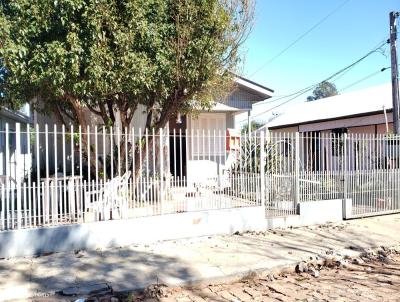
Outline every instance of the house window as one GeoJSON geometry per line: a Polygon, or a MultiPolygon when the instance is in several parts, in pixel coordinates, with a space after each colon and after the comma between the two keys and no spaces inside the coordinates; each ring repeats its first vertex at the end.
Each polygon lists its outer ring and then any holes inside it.
{"type": "Polygon", "coordinates": [[[28,154],[28,140],[29,138],[27,133],[21,132],[20,137],[20,145],[21,151],[20,149],[21,154],[28,154]]]}
{"type": "Polygon", "coordinates": [[[347,128],[336,128],[338,129],[333,129],[331,133],[332,133],[331,140],[332,138],[332,155],[335,156],[339,156],[342,154],[343,150],[343,143],[342,136],[347,133],[347,128]]]}
{"type": "Polygon", "coordinates": [[[291,154],[291,140],[287,138],[286,138],[283,145],[284,152],[284,156],[287,157],[289,157],[291,154]]]}
{"type": "Polygon", "coordinates": [[[9,141],[9,148],[10,154],[14,154],[16,149],[16,134],[14,129],[10,129],[10,132],[8,133],[9,141]]]}

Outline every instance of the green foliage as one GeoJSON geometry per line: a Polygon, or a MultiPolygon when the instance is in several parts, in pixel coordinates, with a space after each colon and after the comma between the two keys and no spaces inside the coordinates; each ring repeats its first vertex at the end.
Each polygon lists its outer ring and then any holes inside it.
{"type": "MultiPolygon", "coordinates": [[[[264,123],[257,121],[252,121],[251,123],[251,127],[250,127],[252,132],[262,127],[263,125],[264,127],[264,123]]],[[[249,129],[248,128],[248,124],[246,124],[241,127],[241,133],[243,134],[248,133],[249,129]]]]}
{"type": "Polygon", "coordinates": [[[145,104],[152,126],[161,126],[177,111],[185,113],[211,107],[213,100],[223,94],[231,81],[231,75],[228,71],[235,70],[240,62],[239,47],[246,37],[251,24],[253,8],[251,0],[46,0],[0,0],[0,81],[1,101],[17,105],[28,100],[34,107],[40,104],[34,100],[40,99],[44,110],[57,110],[78,122],[82,108],[86,107],[103,118],[104,125],[114,124],[116,109],[121,115],[121,120],[129,123],[138,104],[145,104]]]}
{"type": "Polygon", "coordinates": [[[308,101],[311,101],[337,95],[338,93],[337,89],[334,83],[328,82],[329,81],[325,81],[321,83],[317,85],[317,86],[313,91],[313,95],[308,97],[307,98],[308,101]]]}
{"type": "MultiPolygon", "coordinates": [[[[261,151],[260,136],[249,136],[245,134],[241,136],[241,149],[239,153],[239,158],[236,162],[236,165],[233,169],[233,171],[257,173],[261,172],[261,151]]],[[[266,174],[271,173],[276,173],[279,171],[290,171],[289,163],[282,152],[285,148],[291,148],[286,141],[282,141],[274,142],[265,140],[264,145],[264,171],[266,174]]]]}

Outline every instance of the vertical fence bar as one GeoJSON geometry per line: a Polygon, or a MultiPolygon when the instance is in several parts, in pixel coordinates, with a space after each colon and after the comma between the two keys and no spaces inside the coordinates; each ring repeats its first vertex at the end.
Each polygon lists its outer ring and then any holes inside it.
{"type": "MultiPolygon", "coordinates": [[[[83,212],[85,212],[84,197],[83,175],[83,163],[82,144],[82,129],[80,124],[78,129],[79,135],[79,180],[80,191],[79,189],[80,197],[80,206],[83,212]]],[[[82,221],[84,221],[84,215],[86,214],[83,214],[82,217],[82,221]]],[[[87,208],[87,203],[86,206],[87,208]]]]}
{"type": "MultiPolygon", "coordinates": [[[[32,185],[31,173],[30,168],[27,173],[28,175],[28,204],[30,208],[30,213],[29,226],[33,225],[32,224],[32,219],[31,221],[32,215],[32,189],[31,185],[32,185]]],[[[26,128],[27,148],[27,154],[29,165],[32,169],[33,166],[30,137],[31,136],[30,129],[30,125],[28,124],[26,124],[26,128]]]]}
{"type": "Polygon", "coordinates": [[[343,187],[342,185],[343,193],[343,205],[342,212],[344,215],[343,219],[344,218],[348,218],[351,214],[352,213],[347,213],[347,207],[346,207],[348,195],[347,197],[347,173],[348,175],[347,168],[347,133],[344,133],[342,138],[343,140],[343,145],[342,164],[342,171],[343,183],[342,181],[343,187]]]}
{"type": "Polygon", "coordinates": [[[295,212],[300,201],[300,147],[300,141],[299,132],[296,132],[295,137],[295,163],[295,210],[294,208],[295,212]]]}
{"type": "Polygon", "coordinates": [[[50,188],[49,169],[49,152],[48,131],[48,126],[49,125],[45,124],[45,164],[46,174],[45,191],[45,195],[43,207],[45,208],[43,210],[45,218],[44,223],[48,224],[49,220],[49,207],[50,195],[50,191],[49,186],[50,188]]]}
{"type": "Polygon", "coordinates": [[[88,189],[90,192],[91,180],[91,162],[90,141],[90,127],[88,124],[86,131],[87,152],[87,181],[88,189]]]}
{"type": "MultiPolygon", "coordinates": [[[[38,214],[37,208],[38,204],[36,202],[36,185],[34,181],[32,184],[33,197],[32,199],[33,207],[32,205],[33,211],[33,226],[36,226],[38,220],[37,219],[37,212],[38,214]]],[[[39,200],[39,196],[38,194],[38,198],[39,200]]]]}
{"type": "Polygon", "coordinates": [[[152,180],[152,184],[150,187],[150,188],[152,192],[153,208],[155,212],[157,206],[156,201],[157,203],[156,192],[157,192],[156,189],[156,163],[155,165],[156,159],[156,143],[155,130],[156,129],[152,128],[152,180]]]}
{"type": "Polygon", "coordinates": [[[70,135],[71,133],[70,142],[71,146],[70,150],[71,154],[71,163],[70,161],[71,173],[72,178],[70,181],[72,182],[73,186],[73,191],[69,193],[72,194],[73,198],[74,207],[75,207],[77,211],[77,218],[79,219],[80,215],[80,211],[81,209],[79,205],[79,195],[80,197],[79,190],[79,183],[80,182],[75,179],[75,135],[73,125],[71,125],[70,128],[70,135]],[[76,208],[75,206],[75,201],[76,203],[76,208]]]}
{"type": "Polygon", "coordinates": [[[16,123],[15,134],[15,143],[16,141],[15,147],[15,155],[14,153],[15,159],[14,158],[15,164],[15,179],[17,187],[17,192],[16,190],[17,196],[17,228],[19,229],[21,228],[22,220],[22,216],[21,195],[21,183],[22,179],[20,173],[20,168],[21,146],[21,138],[20,123],[16,123]]]}
{"type": "Polygon", "coordinates": [[[136,154],[136,150],[135,145],[136,147],[135,138],[135,130],[133,127],[131,130],[131,137],[132,145],[131,149],[132,163],[132,199],[133,207],[136,208],[137,206],[136,200],[137,201],[136,197],[136,193],[137,193],[135,189],[136,185],[136,165],[135,160],[136,154]]]}
{"type": "Polygon", "coordinates": [[[22,196],[23,202],[23,214],[24,212],[22,224],[23,227],[27,227],[28,225],[28,216],[27,199],[27,186],[26,182],[23,182],[23,188],[22,192],[23,192],[22,196]]]}
{"type": "Polygon", "coordinates": [[[10,218],[11,211],[10,213],[10,203],[14,203],[15,202],[11,200],[11,193],[12,189],[11,184],[11,167],[10,150],[10,146],[9,137],[10,133],[9,129],[9,125],[10,124],[6,123],[5,128],[5,143],[6,151],[5,149],[6,157],[5,155],[6,171],[6,212],[7,228],[13,228],[13,221],[9,220],[12,219],[12,214],[10,218]]]}
{"type": "Polygon", "coordinates": [[[260,205],[265,208],[265,142],[264,131],[261,131],[260,136],[260,183],[261,188],[260,192],[261,196],[261,200],[260,205]]]}
{"type": "Polygon", "coordinates": [[[129,128],[125,127],[124,131],[124,140],[125,162],[125,174],[129,173],[128,172],[129,157],[128,154],[128,138],[129,136],[128,129],[129,128]]]}
{"type": "Polygon", "coordinates": [[[143,167],[142,154],[142,148],[143,144],[142,137],[142,132],[140,127],[139,130],[138,139],[139,157],[139,168],[138,187],[139,201],[142,202],[142,171],[143,167]]]}
{"type": "MultiPolygon", "coordinates": [[[[52,193],[52,220],[53,224],[58,222],[58,201],[62,198],[59,199],[58,188],[58,178],[57,159],[58,161],[57,154],[57,126],[58,125],[54,124],[53,132],[53,141],[54,145],[53,149],[54,153],[54,159],[53,157],[54,163],[54,185],[52,193]]],[[[65,135],[63,138],[63,149],[65,153],[65,135]]],[[[64,180],[66,177],[65,166],[63,167],[64,171],[64,180]]],[[[63,125],[64,134],[65,132],[65,126],[63,125]]],[[[65,160],[65,154],[63,154],[64,156],[63,160],[65,160]]],[[[65,189],[65,185],[63,189],[64,191],[65,189]]]]}
{"type": "Polygon", "coordinates": [[[95,125],[94,130],[94,144],[95,144],[94,148],[95,170],[95,183],[96,191],[99,191],[99,177],[98,152],[98,129],[97,125],[95,125]]]}
{"type": "MultiPolygon", "coordinates": [[[[63,156],[62,160],[63,170],[62,187],[61,185],[62,191],[60,197],[64,201],[62,202],[63,208],[63,212],[64,218],[70,217],[70,207],[68,202],[67,204],[67,185],[66,164],[66,131],[64,123],[62,126],[62,134],[61,132],[62,138],[62,152],[63,156]]],[[[56,185],[58,182],[57,176],[55,180],[55,181],[56,185]]],[[[69,134],[72,136],[72,133],[69,134]]],[[[56,144],[56,139],[55,142],[56,144]]],[[[57,175],[57,170],[56,173],[57,175]]]]}
{"type": "Polygon", "coordinates": [[[163,130],[161,127],[159,131],[160,147],[160,198],[161,214],[164,214],[164,154],[163,135],[163,130]]]}
{"type": "Polygon", "coordinates": [[[111,173],[110,178],[113,179],[114,177],[114,146],[113,131],[113,127],[110,126],[109,128],[110,136],[110,165],[111,173]]]}
{"type": "Polygon", "coordinates": [[[1,192],[1,213],[0,211],[1,217],[0,216],[1,223],[1,230],[5,230],[5,197],[5,191],[6,187],[4,186],[0,186],[1,192]]]}
{"type": "Polygon", "coordinates": [[[35,137],[36,149],[35,153],[36,161],[36,176],[37,190],[38,191],[33,194],[37,194],[37,201],[36,199],[38,210],[36,219],[35,226],[37,221],[38,225],[40,220],[40,215],[39,208],[41,200],[40,195],[40,169],[41,171],[40,164],[40,131],[39,126],[40,125],[36,124],[35,129],[35,137]]]}
{"type": "Polygon", "coordinates": [[[118,175],[120,178],[121,174],[121,146],[120,141],[121,143],[121,138],[120,127],[117,127],[117,153],[118,169],[118,175]]]}
{"type": "Polygon", "coordinates": [[[146,172],[146,176],[145,174],[146,180],[145,192],[147,198],[148,196],[148,190],[147,192],[149,181],[149,159],[150,161],[149,154],[149,129],[147,128],[145,128],[145,154],[146,172]]]}
{"type": "Polygon", "coordinates": [[[6,166],[5,168],[6,172],[5,187],[6,201],[6,205],[4,209],[5,213],[5,218],[7,222],[7,229],[11,228],[10,227],[10,201],[11,185],[10,164],[10,157],[9,136],[9,125],[10,124],[6,123],[5,128],[5,162],[6,166]]]}

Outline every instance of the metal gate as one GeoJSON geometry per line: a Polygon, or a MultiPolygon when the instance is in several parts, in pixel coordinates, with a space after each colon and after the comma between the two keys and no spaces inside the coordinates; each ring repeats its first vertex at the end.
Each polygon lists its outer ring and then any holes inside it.
{"type": "Polygon", "coordinates": [[[351,135],[344,137],[344,146],[345,150],[344,155],[345,168],[343,177],[345,185],[345,197],[350,204],[347,208],[351,208],[351,213],[346,213],[346,218],[354,218],[400,212],[400,174],[399,159],[400,149],[399,138],[392,135],[351,135]]]}
{"type": "Polygon", "coordinates": [[[346,178],[347,190],[347,199],[351,206],[351,213],[346,213],[346,218],[353,218],[400,212],[400,170],[396,169],[391,170],[381,170],[355,171],[347,172],[346,178]]]}
{"type": "Polygon", "coordinates": [[[267,215],[272,216],[284,216],[296,214],[296,205],[300,202],[311,202],[315,200],[345,199],[346,218],[356,218],[391,213],[400,212],[400,137],[391,135],[359,134],[348,134],[346,129],[338,129],[334,131],[282,134],[284,133],[272,133],[269,138],[269,142],[266,147],[266,158],[267,166],[266,187],[267,197],[266,201],[267,215]]]}

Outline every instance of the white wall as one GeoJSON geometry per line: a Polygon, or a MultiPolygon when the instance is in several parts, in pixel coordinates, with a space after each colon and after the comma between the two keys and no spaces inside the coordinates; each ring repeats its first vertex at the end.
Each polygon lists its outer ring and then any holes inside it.
{"type": "Polygon", "coordinates": [[[17,156],[15,152],[16,142],[16,137],[15,133],[16,127],[16,122],[12,119],[0,116],[0,175],[6,175],[7,169],[7,164],[8,162],[9,175],[14,179],[22,179],[27,176],[30,171],[31,166],[32,156],[28,151],[28,140],[30,139],[27,135],[27,124],[21,124],[20,127],[21,134],[20,143],[21,153],[17,156]],[[9,131],[8,135],[9,139],[9,159],[6,158],[6,135],[5,131],[7,123],[9,127],[9,131]],[[16,164],[18,161],[18,171],[16,164]]]}

